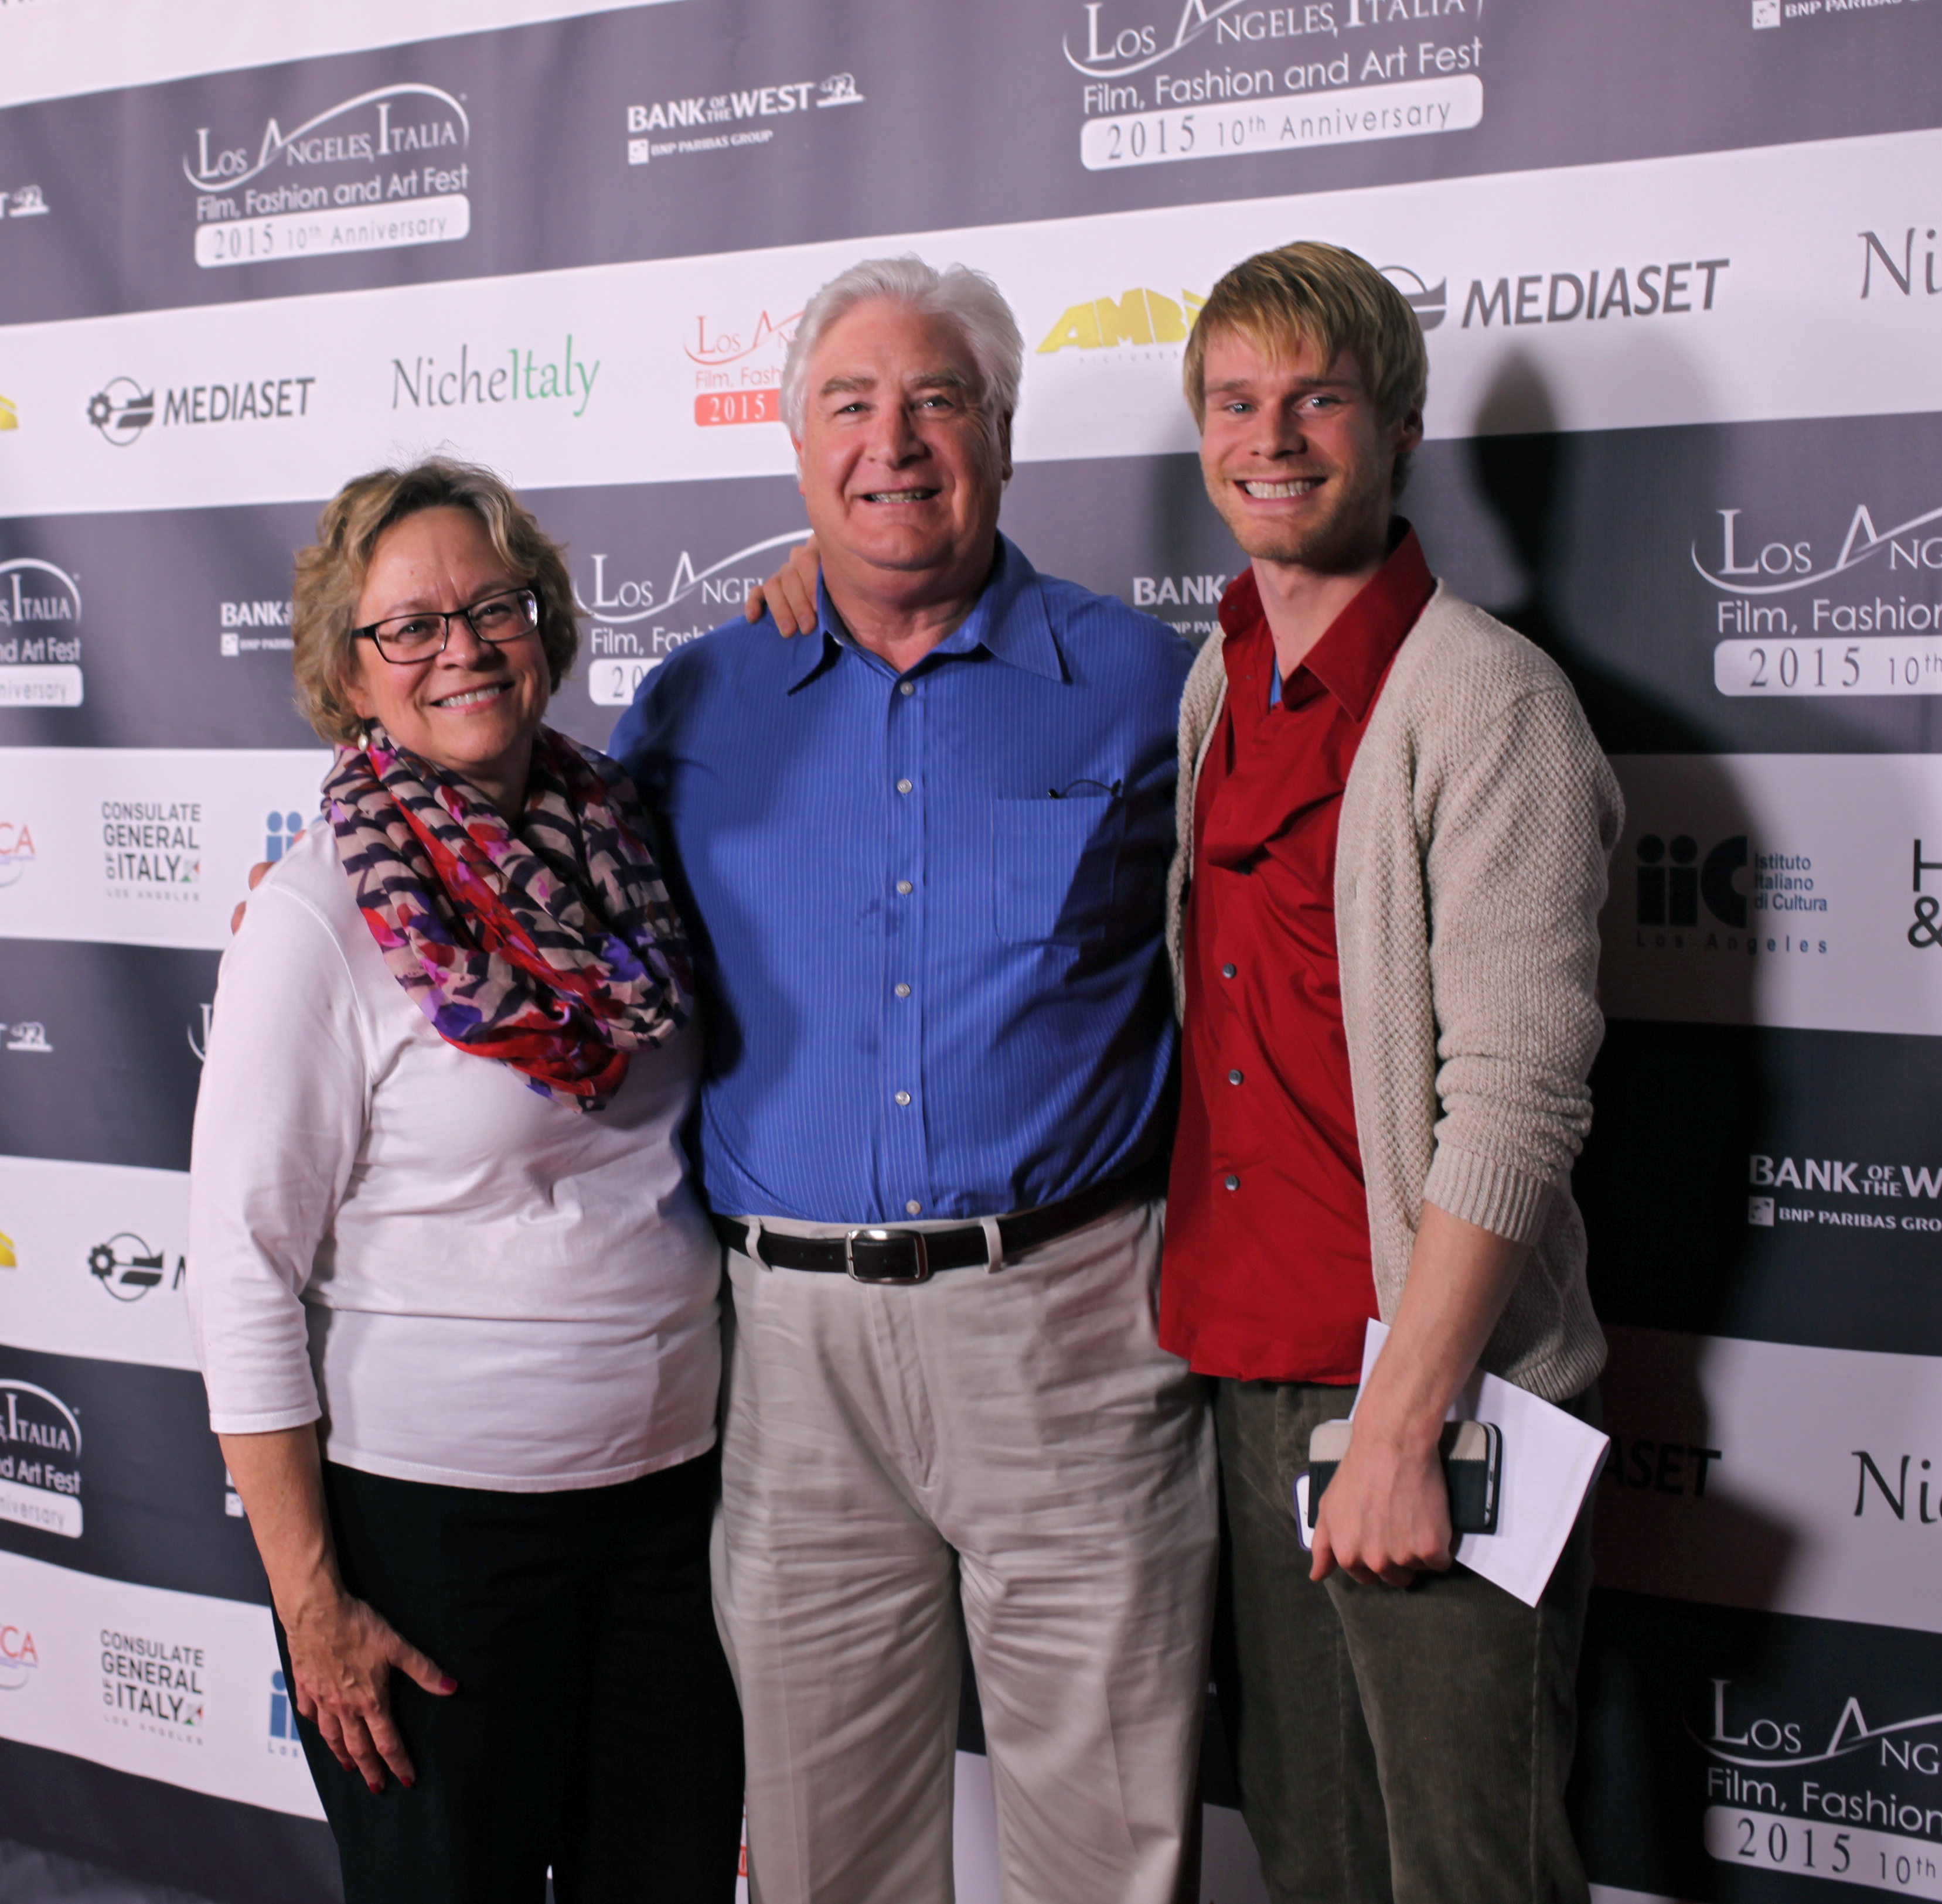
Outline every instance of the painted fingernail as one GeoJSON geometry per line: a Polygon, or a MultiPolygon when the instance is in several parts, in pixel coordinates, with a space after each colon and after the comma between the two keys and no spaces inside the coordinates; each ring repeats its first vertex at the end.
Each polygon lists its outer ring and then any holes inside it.
{"type": "Polygon", "coordinates": [[[381,1795],[383,1789],[381,1784],[375,1780],[367,1780],[369,1789],[373,1795],[381,1795]]]}
{"type": "Polygon", "coordinates": [[[455,1692],[458,1688],[458,1681],[449,1674],[442,1678],[440,1691],[446,1694],[455,1692]]]}
{"type": "Polygon", "coordinates": [[[415,1779],[409,1777],[400,1777],[400,1782],[404,1789],[408,1790],[415,1789],[415,1779]]]}

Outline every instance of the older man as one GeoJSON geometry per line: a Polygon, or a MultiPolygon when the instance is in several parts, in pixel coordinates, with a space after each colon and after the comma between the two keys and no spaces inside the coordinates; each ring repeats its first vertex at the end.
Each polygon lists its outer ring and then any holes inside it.
{"type": "Polygon", "coordinates": [[[612,747],[666,816],[713,1014],[699,1143],[704,1188],[727,1244],[736,1313],[716,1560],[717,1606],[746,1710],[752,1884],[763,1904],[922,1904],[951,1896],[951,1819],[961,1619],[980,1683],[1008,1904],[1165,1904],[1175,1893],[1193,1793],[1216,1533],[1212,1444],[1200,1390],[1155,1337],[1162,1183],[1173,1051],[1161,898],[1173,837],[1175,712],[1191,655],[1171,632],[1111,600],[1038,574],[997,527],[1022,353],[1015,323],[988,280],[903,259],[856,266],[807,305],[784,369],[783,401],[824,568],[813,631],[784,643],[770,625],[726,626],[666,663],[617,730],[612,747]]]}

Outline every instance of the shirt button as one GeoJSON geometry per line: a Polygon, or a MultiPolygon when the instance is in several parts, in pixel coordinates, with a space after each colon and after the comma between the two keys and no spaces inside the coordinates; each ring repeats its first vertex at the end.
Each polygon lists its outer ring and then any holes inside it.
{"type": "Polygon", "coordinates": [[[899,780],[896,784],[896,789],[900,794],[906,794],[911,791],[913,783],[910,779],[906,778],[899,780]]]}
{"type": "MultiPolygon", "coordinates": [[[[914,1199],[906,1201],[905,1206],[907,1214],[915,1216],[920,1214],[922,1208],[920,1202],[914,1199]]],[[[907,685],[904,690],[907,693],[911,691],[907,685]]]]}
{"type": "Polygon", "coordinates": [[[1228,1080],[1230,1085],[1239,1085],[1243,1082],[1243,1073],[1239,1069],[1232,1069],[1228,1074],[1228,1080]]]}
{"type": "Polygon", "coordinates": [[[1230,1174],[1224,1179],[1225,1188],[1230,1192],[1237,1191],[1239,1186],[1239,1179],[1238,1175],[1230,1174]]]}
{"type": "Polygon", "coordinates": [[[1237,968],[1233,963],[1224,964],[1221,969],[1224,978],[1230,980],[1236,977],[1237,968]]]}
{"type": "Polygon", "coordinates": [[[899,895],[908,895],[914,891],[912,883],[906,880],[898,881],[896,889],[899,895]]]}
{"type": "MultiPolygon", "coordinates": [[[[914,693],[914,684],[907,681],[899,684],[899,692],[905,696],[908,696],[914,693]]],[[[914,1204],[908,1207],[914,1212],[917,1206],[914,1204]]]]}
{"type": "Polygon", "coordinates": [[[894,988],[895,995],[899,998],[907,998],[911,995],[911,987],[906,983],[898,983],[894,988]]]}
{"type": "Polygon", "coordinates": [[[906,1107],[911,1103],[911,1094],[908,1091],[900,1090],[895,1094],[895,1101],[901,1107],[906,1107]]]}

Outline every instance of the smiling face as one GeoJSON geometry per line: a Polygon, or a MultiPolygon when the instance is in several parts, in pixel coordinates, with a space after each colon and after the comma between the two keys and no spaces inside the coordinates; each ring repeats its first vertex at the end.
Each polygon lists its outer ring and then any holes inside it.
{"type": "Polygon", "coordinates": [[[887,298],[860,304],[835,323],[818,343],[807,369],[803,436],[797,442],[802,494],[832,585],[919,593],[981,583],[991,561],[1003,485],[1009,473],[1009,424],[988,419],[979,409],[980,382],[976,362],[958,326],[887,298]]]}
{"type": "MultiPolygon", "coordinates": [[[[479,787],[504,812],[515,813],[522,801],[533,741],[550,697],[548,664],[537,631],[506,644],[482,643],[464,621],[456,621],[443,652],[428,660],[402,664],[385,660],[372,640],[357,641],[345,691],[360,718],[379,719],[400,745],[479,787]]],[[[412,514],[385,531],[377,543],[354,613],[360,627],[421,610],[454,611],[519,584],[494,548],[482,522],[467,508],[438,507],[412,514]]]]}
{"type": "Polygon", "coordinates": [[[1357,358],[1345,350],[1325,365],[1306,341],[1292,356],[1273,356],[1243,334],[1224,331],[1207,339],[1205,363],[1205,418],[1200,446],[1203,477],[1211,500],[1242,547],[1251,558],[1323,574],[1352,572],[1381,557],[1391,513],[1394,460],[1421,441],[1420,413],[1385,425],[1357,358]]]}

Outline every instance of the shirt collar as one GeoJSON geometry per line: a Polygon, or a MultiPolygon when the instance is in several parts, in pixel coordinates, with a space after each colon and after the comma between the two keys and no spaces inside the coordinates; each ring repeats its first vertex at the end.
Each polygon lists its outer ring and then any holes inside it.
{"type": "MultiPolygon", "coordinates": [[[[1358,723],[1366,718],[1392,658],[1437,586],[1412,525],[1396,516],[1390,527],[1390,552],[1376,574],[1337,616],[1305,657],[1302,665],[1358,723]]],[[[1222,600],[1219,614],[1224,632],[1233,636],[1257,628],[1264,638],[1269,632],[1251,565],[1230,585],[1222,600]]]]}
{"type": "MultiPolygon", "coordinates": [[[[1035,570],[1018,547],[1001,533],[997,536],[994,563],[985,587],[966,620],[932,652],[935,654],[966,654],[982,648],[999,661],[1055,681],[1064,681],[1066,673],[1035,570]]],[[[813,638],[795,637],[786,669],[786,691],[792,691],[853,642],[819,578],[817,595],[819,620],[813,638]]]]}

